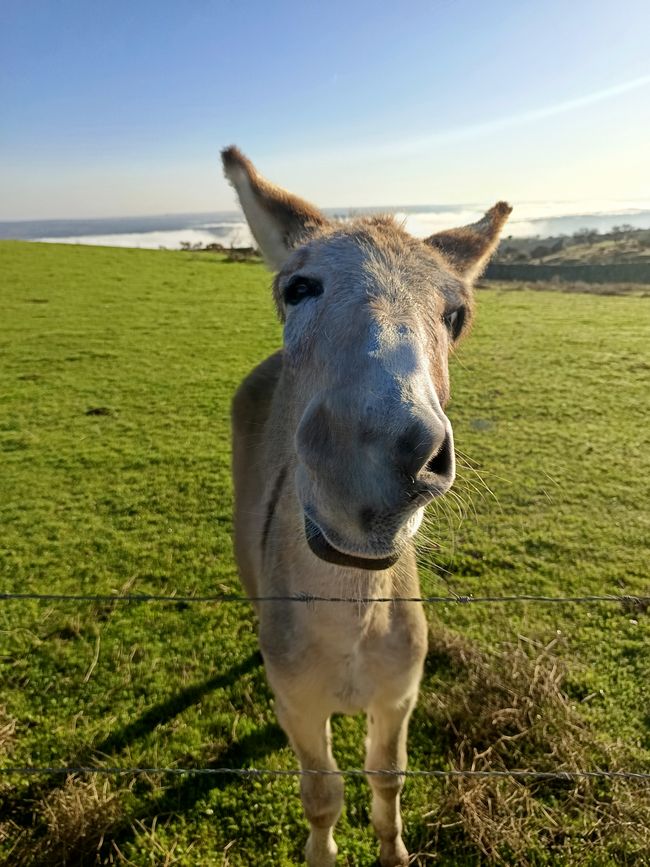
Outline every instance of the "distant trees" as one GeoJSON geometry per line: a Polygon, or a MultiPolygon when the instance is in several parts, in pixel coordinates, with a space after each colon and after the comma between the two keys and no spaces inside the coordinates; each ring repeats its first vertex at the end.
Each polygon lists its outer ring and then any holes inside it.
{"type": "Polygon", "coordinates": [[[599,238],[599,233],[597,229],[593,229],[583,228],[585,229],[580,229],[573,233],[572,237],[576,243],[590,245],[596,242],[599,238]]]}
{"type": "Polygon", "coordinates": [[[508,237],[501,242],[494,260],[495,264],[520,264],[549,265],[597,263],[602,265],[638,261],[648,261],[650,249],[650,229],[634,229],[630,224],[621,224],[603,232],[592,228],[582,228],[572,233],[548,237],[535,236],[522,238],[508,237]]]}

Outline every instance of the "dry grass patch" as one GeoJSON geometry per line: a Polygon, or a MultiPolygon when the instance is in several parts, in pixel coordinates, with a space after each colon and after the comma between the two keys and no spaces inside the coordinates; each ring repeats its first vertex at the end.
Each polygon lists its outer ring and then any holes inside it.
{"type": "Polygon", "coordinates": [[[34,803],[32,828],[22,828],[13,822],[7,823],[0,829],[0,834],[4,831],[4,839],[12,841],[13,847],[2,864],[8,867],[75,867],[73,865],[106,863],[100,854],[108,835],[121,823],[122,811],[117,794],[112,791],[109,780],[92,778],[85,780],[70,776],[62,786],[51,791],[34,803]]]}
{"type": "MultiPolygon", "coordinates": [[[[132,826],[136,845],[148,851],[150,861],[159,867],[170,867],[182,863],[193,863],[191,852],[193,844],[186,845],[182,847],[174,839],[170,843],[166,827],[172,819],[168,818],[163,824],[156,815],[147,823],[137,819],[132,826]],[[164,833],[159,833],[162,826],[164,833]]],[[[113,846],[116,855],[115,864],[125,867],[137,867],[137,863],[125,856],[115,842],[113,846]]],[[[224,863],[228,862],[224,855],[224,863]]]]}
{"type": "Polygon", "coordinates": [[[556,277],[549,280],[485,280],[478,284],[478,289],[497,289],[501,291],[513,291],[530,290],[571,294],[585,294],[605,296],[615,296],[650,297],[650,285],[639,283],[596,283],[577,280],[561,280],[556,277]]]}
{"type": "MultiPolygon", "coordinates": [[[[434,727],[444,730],[451,769],[477,771],[565,771],[633,769],[622,748],[598,742],[566,693],[566,666],[557,654],[557,639],[545,645],[520,637],[491,655],[457,635],[443,630],[431,636],[430,661],[447,669],[452,682],[445,694],[428,695],[426,711],[434,727]]],[[[445,838],[445,851],[456,837],[465,853],[469,842],[477,863],[502,863],[524,865],[563,863],[570,858],[574,864],[641,864],[650,858],[650,786],[618,779],[541,780],[459,777],[445,780],[440,809],[427,817],[439,843],[445,838]]]]}
{"type": "MultiPolygon", "coordinates": [[[[4,706],[0,706],[0,758],[2,758],[10,756],[13,748],[16,732],[16,720],[9,714],[4,706]]],[[[6,797],[11,791],[11,784],[6,777],[0,775],[0,808],[2,808],[6,797]]],[[[9,838],[11,823],[3,821],[0,812],[0,844],[9,838]]]]}
{"type": "Polygon", "coordinates": [[[0,706],[0,756],[10,754],[16,731],[16,720],[9,714],[4,706],[0,706]]]}

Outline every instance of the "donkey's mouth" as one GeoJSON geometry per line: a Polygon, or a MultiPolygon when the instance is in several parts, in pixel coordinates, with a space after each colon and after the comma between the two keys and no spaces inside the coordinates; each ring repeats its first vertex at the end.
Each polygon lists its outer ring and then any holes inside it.
{"type": "Polygon", "coordinates": [[[331,545],[317,525],[305,515],[305,533],[308,544],[312,552],[322,560],[337,565],[373,571],[378,571],[387,569],[396,563],[399,557],[399,552],[379,558],[370,558],[349,554],[341,551],[331,545]]]}

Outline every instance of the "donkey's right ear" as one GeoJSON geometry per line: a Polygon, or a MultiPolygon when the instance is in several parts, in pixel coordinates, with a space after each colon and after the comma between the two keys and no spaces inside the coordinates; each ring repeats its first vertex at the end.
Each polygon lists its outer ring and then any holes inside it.
{"type": "Polygon", "coordinates": [[[269,267],[276,271],[281,268],[292,249],[307,240],[310,234],[327,223],[325,217],[315,208],[305,201],[291,194],[262,177],[248,158],[235,146],[230,146],[221,152],[225,176],[235,189],[252,233],[269,267]]]}

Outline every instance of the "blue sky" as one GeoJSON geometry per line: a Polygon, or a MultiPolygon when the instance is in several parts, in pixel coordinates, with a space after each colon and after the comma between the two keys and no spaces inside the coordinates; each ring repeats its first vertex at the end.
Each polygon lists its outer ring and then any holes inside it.
{"type": "Polygon", "coordinates": [[[234,196],[221,176],[217,150],[235,141],[269,177],[324,206],[348,206],[471,202],[650,198],[650,3],[646,0],[547,0],[390,2],[289,0],[274,2],[108,0],[1,0],[0,15],[0,219],[104,216],[217,210],[234,207],[234,196]]]}

